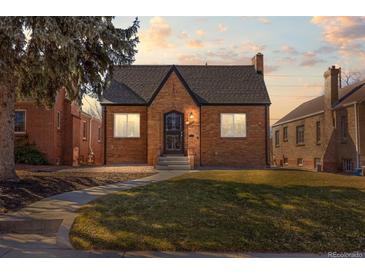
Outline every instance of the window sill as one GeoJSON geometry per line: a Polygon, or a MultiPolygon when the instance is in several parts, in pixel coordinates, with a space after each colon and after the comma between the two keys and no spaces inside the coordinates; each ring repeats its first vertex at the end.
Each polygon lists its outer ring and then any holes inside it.
{"type": "Polygon", "coordinates": [[[224,139],[239,139],[237,140],[242,139],[247,139],[247,135],[246,137],[222,137],[222,136],[219,138],[224,139]]]}
{"type": "Polygon", "coordinates": [[[142,137],[119,137],[113,136],[113,138],[118,139],[139,139],[142,137]]]}
{"type": "Polygon", "coordinates": [[[321,143],[319,142],[317,143],[315,144],[317,145],[321,145],[321,143]]]}
{"type": "Polygon", "coordinates": [[[304,142],[303,144],[296,144],[296,146],[305,146],[304,142]]]}
{"type": "Polygon", "coordinates": [[[288,142],[288,140],[283,140],[283,142],[288,142]]]}

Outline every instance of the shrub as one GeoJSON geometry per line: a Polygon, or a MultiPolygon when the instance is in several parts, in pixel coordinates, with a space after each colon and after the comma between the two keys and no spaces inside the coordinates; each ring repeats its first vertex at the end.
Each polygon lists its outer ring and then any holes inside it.
{"type": "Polygon", "coordinates": [[[41,152],[33,145],[29,144],[24,144],[26,145],[17,146],[14,151],[15,153],[15,162],[18,163],[27,164],[38,165],[47,164],[47,161],[41,152]]]}

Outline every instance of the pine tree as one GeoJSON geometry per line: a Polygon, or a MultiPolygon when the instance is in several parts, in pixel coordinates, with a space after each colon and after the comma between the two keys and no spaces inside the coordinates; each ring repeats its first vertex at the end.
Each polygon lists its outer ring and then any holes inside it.
{"type": "Polygon", "coordinates": [[[103,91],[111,80],[114,65],[131,64],[134,60],[138,40],[137,33],[140,24],[137,18],[128,29],[117,29],[113,24],[113,17],[0,17],[0,181],[11,180],[17,180],[14,159],[14,128],[15,102],[17,98],[30,98],[41,105],[52,106],[58,92],[61,88],[66,88],[68,98],[80,102],[86,93],[100,98],[103,91]]]}

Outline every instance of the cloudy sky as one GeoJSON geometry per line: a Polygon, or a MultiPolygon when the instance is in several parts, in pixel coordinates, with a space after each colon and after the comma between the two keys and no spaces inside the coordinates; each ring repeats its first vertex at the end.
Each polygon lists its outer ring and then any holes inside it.
{"type": "MultiPolygon", "coordinates": [[[[344,71],[361,72],[365,78],[365,17],[139,17],[141,27],[139,31],[140,41],[135,64],[211,64],[250,64],[251,57],[257,52],[263,52],[265,60],[265,79],[272,103],[271,110],[271,123],[273,123],[299,104],[320,95],[323,90],[323,73],[331,65],[340,65],[344,71]]],[[[115,24],[119,27],[125,28],[133,22],[133,17],[116,17],[115,24]]]]}

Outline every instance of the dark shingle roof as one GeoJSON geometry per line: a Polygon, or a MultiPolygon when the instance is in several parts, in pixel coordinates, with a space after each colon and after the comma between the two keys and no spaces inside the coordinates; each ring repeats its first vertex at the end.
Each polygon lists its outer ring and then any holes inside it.
{"type": "Polygon", "coordinates": [[[179,65],[175,66],[165,65],[132,65],[128,66],[115,67],[113,80],[111,86],[104,92],[102,104],[146,104],[150,102],[169,74],[169,72],[175,70],[189,90],[194,99],[200,104],[270,104],[270,100],[267,91],[263,77],[255,71],[254,66],[201,66],[179,65]]]}
{"type": "MultiPolygon", "coordinates": [[[[316,98],[306,102],[300,105],[292,111],[282,118],[275,123],[274,126],[280,124],[301,118],[301,117],[314,114],[324,110],[324,97],[323,95],[316,98]]],[[[355,84],[348,86],[339,89],[339,94],[342,96],[334,107],[335,109],[343,107],[349,104],[357,102],[361,102],[365,100],[365,79],[355,84]]]]}
{"type": "Polygon", "coordinates": [[[336,105],[335,108],[340,108],[352,103],[359,102],[361,102],[365,100],[365,80],[360,82],[355,85],[354,84],[350,90],[342,97],[336,105]]]}
{"type": "Polygon", "coordinates": [[[324,110],[324,96],[322,95],[304,103],[300,105],[292,111],[290,112],[282,118],[275,123],[274,126],[282,123],[297,119],[301,117],[317,113],[324,110]]]}

